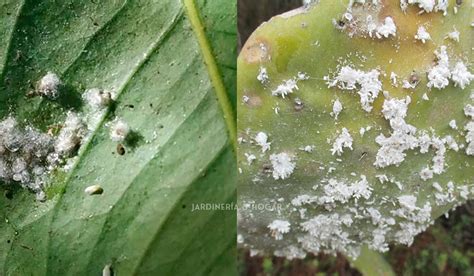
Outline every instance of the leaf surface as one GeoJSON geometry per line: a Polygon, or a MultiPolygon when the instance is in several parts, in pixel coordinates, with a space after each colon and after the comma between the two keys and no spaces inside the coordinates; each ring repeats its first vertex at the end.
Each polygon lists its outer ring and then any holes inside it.
{"type": "Polygon", "coordinates": [[[259,27],[248,40],[238,58],[238,99],[245,99],[238,103],[238,135],[242,142],[239,146],[238,166],[242,169],[238,185],[240,206],[254,206],[267,204],[278,208],[240,208],[238,223],[244,246],[263,252],[295,257],[307,252],[317,252],[325,250],[357,253],[365,243],[380,249],[375,242],[376,230],[384,233],[379,245],[401,241],[400,235],[410,232],[410,227],[422,229],[428,225],[419,225],[417,221],[403,218],[392,213],[401,208],[399,196],[415,196],[417,209],[429,205],[432,220],[473,196],[474,174],[474,158],[463,148],[457,150],[447,149],[444,159],[446,165],[442,173],[423,182],[419,173],[427,166],[432,166],[436,150],[432,146],[428,153],[421,153],[419,148],[405,151],[406,157],[401,164],[378,168],[374,164],[380,146],[375,140],[379,135],[390,136],[393,130],[382,114],[382,107],[386,99],[404,99],[408,95],[411,99],[405,121],[417,128],[418,133],[424,130],[439,137],[451,136],[458,144],[467,146],[465,126],[472,120],[462,110],[469,104],[473,104],[471,93],[472,84],[463,89],[452,84],[441,90],[427,88],[427,73],[436,63],[434,51],[445,45],[448,49],[451,65],[462,60],[472,73],[472,28],[469,24],[471,13],[469,4],[463,3],[456,15],[451,11],[455,1],[450,1],[447,17],[440,12],[422,13],[416,5],[410,5],[405,13],[400,9],[399,0],[378,1],[380,9],[367,4],[369,12],[354,9],[353,18],[363,26],[369,13],[379,24],[388,16],[392,17],[397,27],[396,37],[378,39],[356,34],[352,37],[348,34],[354,27],[347,22],[345,31],[338,30],[345,22],[338,22],[347,10],[347,1],[337,2],[321,0],[312,7],[298,9],[276,17],[259,27]],[[383,89],[374,102],[372,112],[362,110],[358,89],[349,91],[327,86],[344,64],[366,72],[375,68],[379,71],[383,89]],[[331,192],[342,194],[348,191],[348,187],[338,190],[328,185],[329,180],[350,184],[359,182],[363,175],[372,191],[369,199],[351,197],[345,202],[336,199],[334,204],[317,203],[331,192]],[[291,175],[284,179],[273,179],[270,155],[284,152],[289,155],[296,166],[291,175]],[[332,153],[333,144],[343,128],[347,129],[353,139],[352,150],[348,148],[339,156],[332,153]],[[298,76],[298,72],[305,72],[309,79],[296,81],[298,88],[285,97],[271,95],[279,86],[298,76]],[[267,226],[275,220],[283,220],[291,223],[290,231],[279,241],[267,226]],[[337,232],[335,226],[320,225],[313,228],[315,235],[310,235],[303,225],[312,219],[315,225],[322,220],[320,215],[327,217],[337,215],[339,219],[331,219],[328,223],[339,224],[341,232],[337,232]],[[368,212],[369,207],[379,211],[382,218],[396,218],[396,225],[385,226],[375,223],[368,212]],[[432,40],[424,44],[414,39],[418,26],[429,26],[432,40]],[[400,81],[409,79],[412,72],[417,72],[420,82],[415,89],[403,89],[400,81]],[[268,135],[271,149],[263,153],[255,138],[260,131],[268,135]],[[435,194],[448,194],[448,182],[453,182],[452,200],[440,203],[435,194]],[[337,120],[331,115],[336,98],[341,102],[343,108],[337,120]],[[459,43],[447,38],[447,34],[454,30],[454,26],[461,33],[459,43]],[[262,67],[267,70],[268,82],[262,84],[257,78],[262,67]],[[300,196],[305,196],[313,200],[299,205],[291,202],[300,196]],[[351,225],[342,225],[340,221],[343,215],[349,215],[353,221],[351,225]],[[398,75],[399,86],[393,86],[390,79],[391,71],[398,75]],[[450,120],[456,120],[459,129],[452,129],[449,125],[450,120]],[[438,182],[444,192],[438,192],[432,185],[438,182]],[[378,175],[386,175],[389,181],[381,182],[378,175]],[[313,145],[314,151],[304,152],[304,147],[313,145]],[[460,196],[463,188],[469,189],[468,195],[460,196]],[[359,129],[372,127],[362,135],[359,129]],[[256,159],[252,161],[247,158],[253,154],[256,159]],[[426,92],[430,100],[422,99],[426,92]],[[348,245],[340,242],[349,240],[348,245]],[[385,90],[389,96],[383,96],[385,90]]]}
{"type": "Polygon", "coordinates": [[[7,275],[98,275],[107,264],[119,275],[209,275],[234,272],[235,228],[235,215],[233,211],[191,211],[193,204],[206,203],[232,203],[235,199],[236,166],[232,140],[232,122],[234,99],[236,38],[234,24],[229,18],[235,18],[236,9],[231,1],[151,1],[65,1],[63,5],[53,1],[5,1],[0,7],[0,68],[1,72],[0,101],[0,117],[10,114],[43,130],[64,120],[65,112],[70,109],[87,112],[80,102],[80,95],[85,89],[97,87],[114,91],[118,94],[116,102],[92,129],[90,138],[82,145],[72,170],[55,175],[45,203],[38,203],[30,192],[20,189],[15,191],[13,199],[0,198],[0,272],[7,275]],[[56,72],[67,87],[68,96],[58,101],[26,98],[25,93],[48,71],[56,72]],[[122,156],[115,153],[117,145],[109,139],[107,122],[115,116],[122,117],[139,136],[138,144],[122,156]],[[86,196],[84,188],[98,183],[105,190],[101,196],[86,196]]]}

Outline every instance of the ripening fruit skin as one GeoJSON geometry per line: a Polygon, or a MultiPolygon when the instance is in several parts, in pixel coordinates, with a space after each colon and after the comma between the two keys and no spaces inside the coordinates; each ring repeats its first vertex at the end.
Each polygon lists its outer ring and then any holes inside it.
{"type": "MultiPolygon", "coordinates": [[[[418,208],[429,201],[431,208],[431,218],[434,219],[467,199],[460,195],[458,187],[466,185],[471,189],[474,182],[474,157],[467,155],[464,149],[445,151],[445,172],[425,181],[421,180],[420,173],[427,165],[432,166],[435,149],[421,155],[418,149],[405,151],[405,160],[398,166],[374,167],[375,158],[380,147],[374,140],[381,134],[390,136],[392,128],[381,112],[385,98],[382,91],[387,91],[392,99],[405,99],[407,95],[411,99],[405,121],[420,130],[433,131],[439,137],[452,136],[459,145],[467,146],[465,126],[472,120],[462,110],[469,104],[474,104],[471,94],[472,84],[462,89],[451,81],[444,89],[428,88],[427,72],[437,63],[434,52],[445,44],[452,64],[462,60],[471,73],[472,52],[471,1],[466,1],[453,13],[454,1],[450,1],[446,17],[440,12],[419,14],[420,8],[411,4],[404,13],[400,8],[400,0],[381,0],[383,6],[377,15],[380,21],[389,16],[393,19],[397,28],[396,36],[380,39],[356,35],[352,37],[334,26],[333,19],[339,20],[346,11],[347,5],[333,1],[321,0],[319,4],[276,17],[256,30],[243,47],[238,59],[238,133],[239,141],[238,162],[240,170],[238,187],[240,208],[238,218],[239,232],[243,241],[240,246],[272,253],[292,245],[300,247],[298,238],[305,234],[300,224],[320,214],[343,213],[355,205],[354,200],[345,204],[337,204],[331,212],[315,205],[307,205],[305,213],[291,204],[291,199],[304,194],[322,196],[321,189],[327,180],[333,178],[357,181],[364,174],[373,190],[369,201],[385,216],[390,216],[390,211],[400,207],[397,198],[404,195],[416,195],[418,208]],[[335,87],[329,88],[325,76],[333,77],[342,63],[364,71],[379,70],[383,89],[373,103],[372,112],[363,111],[357,91],[344,91],[335,87]],[[272,177],[269,155],[285,152],[293,157],[296,167],[290,178],[277,180],[272,177]],[[353,151],[346,147],[340,157],[331,153],[332,144],[343,128],[347,128],[353,140],[353,151]],[[283,98],[272,95],[272,91],[287,80],[296,77],[299,71],[306,73],[310,79],[297,81],[297,88],[283,98]],[[437,205],[433,185],[436,181],[445,191],[450,180],[455,186],[456,201],[437,205]],[[289,220],[292,230],[277,241],[273,238],[267,226],[276,219],[289,220]],[[272,149],[263,153],[253,140],[258,132],[266,133],[272,149]],[[432,39],[424,42],[415,38],[419,26],[425,26],[432,39]],[[273,210],[243,207],[249,203],[281,206],[273,210]],[[402,185],[402,190],[394,183],[380,183],[375,175],[386,175],[402,185]],[[341,101],[342,109],[335,120],[332,114],[335,100],[341,101]],[[420,83],[413,89],[402,89],[402,80],[420,83]],[[460,34],[459,42],[446,38],[455,28],[460,34]],[[262,67],[266,70],[265,83],[257,79],[262,67]],[[392,71],[398,75],[397,86],[392,85],[390,77],[392,71]],[[316,145],[310,153],[299,149],[309,145],[316,145]],[[392,200],[395,204],[381,204],[382,196],[392,200]],[[253,154],[257,158],[249,164],[245,154],[253,154]],[[459,129],[452,129],[448,123],[454,119],[459,129]],[[369,126],[370,130],[361,135],[360,130],[369,126]]],[[[370,219],[355,221],[346,232],[356,241],[363,243],[371,237],[374,227],[370,219]]],[[[388,243],[396,241],[395,230],[384,236],[388,243]]],[[[366,13],[359,11],[358,16],[365,19],[366,13]]],[[[393,216],[398,225],[403,219],[393,216]]],[[[467,197],[474,197],[474,190],[467,197]]],[[[360,201],[359,206],[368,207],[360,201]]]]}

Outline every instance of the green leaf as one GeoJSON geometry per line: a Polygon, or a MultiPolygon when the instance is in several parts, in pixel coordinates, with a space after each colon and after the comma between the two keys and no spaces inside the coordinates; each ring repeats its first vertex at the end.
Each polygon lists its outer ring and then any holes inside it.
{"type": "Polygon", "coordinates": [[[382,276],[394,276],[395,274],[392,269],[390,265],[385,259],[383,255],[377,252],[368,249],[365,245],[361,250],[361,252],[358,258],[352,262],[352,265],[360,271],[362,275],[371,276],[379,275],[382,276]]]}
{"type": "Polygon", "coordinates": [[[192,211],[193,204],[208,203],[233,203],[235,199],[236,164],[233,146],[235,105],[234,96],[236,43],[235,24],[236,6],[230,1],[188,1],[164,0],[134,1],[16,1],[4,1],[0,7],[0,118],[11,114],[45,131],[49,125],[60,123],[69,109],[85,110],[78,100],[84,89],[96,87],[115,91],[118,95],[116,103],[101,119],[92,132],[91,138],[82,145],[72,170],[54,177],[46,203],[37,202],[31,193],[17,188],[11,200],[0,196],[0,275],[98,275],[107,264],[119,275],[218,275],[235,273],[235,211],[192,211]],[[67,87],[68,97],[57,101],[25,97],[32,85],[48,71],[56,72],[67,87]],[[124,156],[115,153],[116,144],[109,139],[106,124],[114,116],[122,117],[141,138],[136,147],[129,148],[124,156]],[[86,196],[84,188],[98,183],[105,191],[101,196],[86,196]]]}
{"type": "Polygon", "coordinates": [[[434,51],[446,44],[452,67],[458,61],[463,61],[469,67],[472,61],[472,29],[470,25],[471,9],[468,3],[463,3],[455,15],[452,10],[455,1],[451,1],[448,13],[445,17],[441,12],[421,13],[417,5],[410,5],[405,13],[401,9],[399,0],[376,1],[380,4],[375,9],[368,0],[364,7],[356,3],[353,14],[356,23],[337,22],[347,11],[347,1],[320,0],[318,4],[275,17],[258,28],[245,44],[238,58],[238,99],[247,99],[238,104],[238,135],[242,142],[239,146],[238,166],[243,171],[239,176],[239,206],[255,206],[268,204],[277,208],[239,208],[239,230],[244,246],[262,253],[275,253],[292,257],[302,256],[305,252],[340,251],[354,256],[366,244],[379,249],[374,239],[377,230],[384,232],[382,243],[410,242],[399,237],[411,226],[420,232],[428,226],[429,222],[467,199],[461,195],[461,187],[469,188],[468,197],[473,198],[474,157],[467,154],[465,148],[446,151],[444,172],[426,181],[421,180],[420,173],[427,165],[432,166],[435,150],[432,146],[428,153],[421,153],[419,148],[405,151],[406,157],[400,165],[377,168],[374,164],[380,145],[374,140],[381,134],[388,136],[394,131],[381,112],[385,97],[381,91],[370,113],[362,109],[358,90],[345,91],[336,87],[329,87],[325,76],[333,77],[344,64],[365,71],[379,69],[383,90],[396,100],[411,96],[406,122],[416,127],[419,133],[424,130],[439,137],[451,136],[460,144],[468,145],[465,127],[472,120],[462,111],[466,106],[474,103],[471,94],[472,84],[464,89],[451,83],[442,90],[427,88],[427,71],[436,63],[434,51]],[[347,202],[335,201],[334,205],[322,203],[329,180],[345,182],[347,186],[360,180],[362,176],[366,176],[368,184],[373,190],[369,199],[350,197],[347,202]],[[378,39],[356,34],[352,38],[348,33],[364,25],[369,13],[375,21],[391,16],[397,26],[397,37],[378,39]],[[425,213],[432,216],[424,223],[419,219],[407,219],[391,212],[402,208],[399,196],[415,195],[417,208],[432,207],[425,213]],[[270,155],[284,152],[291,156],[296,167],[287,179],[273,179],[270,155]],[[305,72],[310,78],[296,82],[299,88],[283,98],[272,95],[272,91],[287,80],[297,77],[298,72],[305,72]],[[330,149],[343,128],[347,128],[353,139],[352,150],[346,148],[341,156],[333,155],[330,149]],[[283,234],[283,239],[277,239],[267,226],[275,220],[283,220],[292,223],[289,232],[283,234]],[[318,235],[325,225],[312,228],[316,234],[309,234],[305,223],[314,218],[314,224],[322,221],[320,215],[341,228],[327,226],[333,230],[318,235]],[[396,221],[395,225],[386,227],[372,221],[368,211],[371,207],[379,211],[383,218],[393,217],[396,221]],[[428,26],[432,39],[425,44],[414,39],[418,26],[428,26]],[[258,132],[266,132],[272,149],[265,152],[254,142],[258,132]],[[410,77],[413,71],[417,72],[420,82],[415,89],[402,89],[401,81],[410,77]],[[452,194],[453,200],[442,202],[436,199],[435,193],[446,194],[451,180],[454,184],[452,194]],[[343,109],[336,120],[331,114],[336,98],[342,103],[343,109]],[[306,195],[314,201],[299,206],[290,202],[301,195],[306,195]],[[461,41],[455,42],[445,37],[455,29],[460,32],[461,41]],[[269,81],[263,84],[257,78],[262,67],[267,70],[269,81]],[[350,226],[341,224],[340,217],[348,214],[353,221],[350,226]],[[399,85],[395,87],[391,85],[390,72],[398,74],[399,85]],[[300,149],[308,145],[316,146],[311,153],[300,149]],[[454,118],[459,128],[454,130],[448,125],[454,118]],[[444,191],[439,193],[432,185],[437,181],[444,191]],[[386,175],[390,181],[380,182],[377,175],[386,175]],[[359,134],[361,128],[373,127],[363,135],[359,134]],[[247,159],[252,154],[257,158],[252,162],[247,159]],[[335,25],[346,27],[344,31],[339,30],[335,25]],[[430,100],[422,99],[425,92],[430,100]]]}

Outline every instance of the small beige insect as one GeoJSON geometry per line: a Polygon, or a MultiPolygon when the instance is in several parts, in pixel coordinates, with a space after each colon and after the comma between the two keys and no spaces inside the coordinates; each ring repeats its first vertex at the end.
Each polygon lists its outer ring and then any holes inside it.
{"type": "Polygon", "coordinates": [[[103,193],[103,188],[101,186],[97,185],[90,185],[92,186],[88,186],[84,191],[86,194],[91,195],[99,195],[103,193]]]}

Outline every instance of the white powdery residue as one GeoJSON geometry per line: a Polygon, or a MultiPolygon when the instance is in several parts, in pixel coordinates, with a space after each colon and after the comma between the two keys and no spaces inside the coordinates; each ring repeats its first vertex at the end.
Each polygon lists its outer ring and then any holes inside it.
{"type": "Polygon", "coordinates": [[[416,235],[424,231],[428,226],[418,226],[414,223],[408,222],[409,223],[402,222],[401,224],[400,222],[400,227],[402,230],[396,232],[395,235],[396,241],[400,243],[400,244],[404,244],[408,246],[410,246],[413,242],[416,235]]]}
{"type": "Polygon", "coordinates": [[[350,191],[351,189],[354,198],[358,199],[362,197],[366,199],[369,199],[372,193],[372,188],[370,187],[365,175],[361,175],[361,180],[354,183],[350,186],[350,191]]]}
{"type": "Polygon", "coordinates": [[[446,193],[439,183],[435,182],[434,184],[433,182],[433,188],[437,191],[435,194],[436,205],[443,205],[454,202],[456,198],[455,199],[454,191],[455,193],[455,188],[454,183],[450,181],[450,182],[447,183],[447,189],[446,193]]]}
{"type": "Polygon", "coordinates": [[[373,240],[368,245],[369,249],[375,250],[381,252],[387,252],[389,249],[388,243],[385,240],[387,229],[383,228],[377,228],[372,231],[373,240]]]}
{"type": "Polygon", "coordinates": [[[274,90],[272,91],[272,95],[275,96],[280,96],[283,98],[289,94],[293,93],[294,90],[299,90],[298,86],[297,85],[297,81],[294,79],[290,79],[285,81],[281,84],[274,90]]]}
{"type": "Polygon", "coordinates": [[[287,233],[290,231],[290,227],[291,225],[288,221],[280,220],[274,220],[266,227],[271,230],[271,234],[275,239],[276,240],[280,240],[283,238],[283,234],[287,233]]]}
{"type": "Polygon", "coordinates": [[[466,141],[468,144],[465,150],[466,154],[469,155],[474,155],[474,121],[469,121],[464,128],[467,132],[465,137],[466,141]]]}
{"type": "Polygon", "coordinates": [[[447,37],[452,40],[456,42],[459,42],[460,40],[460,33],[454,26],[454,30],[452,32],[448,33],[447,37]]]}
{"type": "Polygon", "coordinates": [[[259,72],[257,76],[257,80],[260,81],[261,84],[265,84],[268,83],[269,79],[268,72],[267,74],[267,69],[264,67],[260,67],[259,72]]]}
{"type": "Polygon", "coordinates": [[[368,207],[370,208],[366,208],[367,213],[368,212],[372,222],[372,224],[377,225],[381,223],[383,221],[381,213],[376,209],[372,207],[368,207]]]}
{"type": "Polygon", "coordinates": [[[407,210],[411,212],[412,211],[416,210],[418,208],[416,205],[417,198],[415,196],[411,195],[402,195],[397,198],[399,202],[400,205],[407,210]]]}
{"type": "Polygon", "coordinates": [[[343,152],[343,148],[349,148],[353,151],[352,144],[353,140],[350,134],[346,128],[343,128],[340,134],[336,139],[333,144],[333,146],[331,150],[332,155],[338,154],[336,155],[340,156],[343,152]]]}
{"type": "Polygon", "coordinates": [[[397,81],[398,75],[396,73],[392,72],[391,71],[390,78],[392,86],[396,87],[398,86],[397,81]]]}
{"type": "Polygon", "coordinates": [[[299,207],[306,204],[310,204],[316,202],[317,202],[318,198],[317,196],[312,196],[305,194],[297,196],[293,200],[292,198],[291,204],[294,206],[299,207]]]}
{"type": "Polygon", "coordinates": [[[444,16],[448,15],[447,14],[448,6],[448,0],[437,0],[437,3],[435,7],[435,11],[442,11],[444,16]]]}
{"type": "Polygon", "coordinates": [[[408,96],[404,99],[386,99],[383,104],[382,112],[385,118],[386,119],[390,121],[397,119],[401,119],[405,118],[407,114],[408,106],[411,102],[411,98],[408,96]]]}
{"type": "Polygon", "coordinates": [[[448,147],[456,151],[459,149],[457,144],[451,136],[447,136],[442,139],[435,136],[431,137],[425,132],[427,131],[422,131],[418,137],[410,136],[414,139],[410,141],[411,146],[407,148],[413,149],[419,146],[420,150],[420,153],[427,153],[430,147],[436,150],[435,155],[432,160],[433,164],[432,169],[426,168],[419,174],[425,180],[431,178],[430,174],[440,174],[444,172],[445,165],[445,158],[446,148],[445,144],[448,144],[448,147]]]}
{"type": "Polygon", "coordinates": [[[386,137],[382,134],[376,137],[375,142],[381,146],[377,153],[376,157],[375,166],[381,168],[391,165],[398,165],[403,162],[406,155],[404,152],[409,149],[413,149],[418,146],[418,140],[414,135],[416,132],[416,128],[405,123],[404,119],[407,114],[408,104],[412,101],[408,95],[404,100],[392,99],[386,99],[384,102],[382,112],[385,118],[389,121],[393,131],[390,137],[386,137]]]}
{"type": "Polygon", "coordinates": [[[357,85],[362,77],[364,73],[363,71],[355,69],[349,66],[344,66],[339,70],[338,74],[334,80],[328,82],[328,86],[331,87],[338,85],[339,88],[343,90],[353,90],[357,89],[357,85]]]}
{"type": "Polygon", "coordinates": [[[362,137],[363,137],[365,133],[371,130],[373,128],[370,126],[369,126],[365,127],[366,128],[362,127],[360,128],[359,133],[361,136],[362,137]]]}
{"type": "Polygon", "coordinates": [[[400,0],[400,5],[403,11],[405,11],[407,7],[408,4],[417,4],[420,9],[423,9],[423,11],[429,13],[435,11],[435,12],[442,11],[444,16],[445,15],[447,14],[448,4],[448,0],[400,0]]]}
{"type": "Polygon", "coordinates": [[[435,190],[439,192],[443,192],[443,190],[439,183],[438,182],[434,182],[433,185],[432,185],[435,190]]]}
{"type": "Polygon", "coordinates": [[[353,194],[349,186],[343,181],[332,178],[328,182],[324,187],[324,193],[325,195],[318,198],[318,204],[322,205],[327,204],[331,204],[335,202],[345,203],[349,201],[353,194]]]}
{"type": "Polygon", "coordinates": [[[331,114],[333,116],[334,116],[337,121],[338,117],[338,116],[343,109],[341,102],[340,103],[339,99],[336,99],[334,102],[333,106],[333,110],[331,114]]]}
{"type": "Polygon", "coordinates": [[[264,153],[269,150],[270,150],[271,142],[268,142],[268,136],[267,134],[263,132],[258,132],[254,139],[258,146],[259,145],[262,149],[262,153],[264,153]]]}
{"type": "Polygon", "coordinates": [[[370,37],[373,37],[373,35],[376,31],[377,29],[377,24],[373,18],[372,15],[368,15],[366,18],[366,28],[368,33],[370,37]]]}
{"type": "Polygon", "coordinates": [[[358,181],[349,184],[342,180],[338,180],[333,178],[329,179],[328,183],[323,188],[324,192],[324,196],[319,196],[321,197],[315,199],[319,205],[330,205],[336,202],[344,203],[348,202],[353,197],[356,201],[361,198],[369,199],[372,193],[373,188],[369,186],[369,184],[365,176],[361,174],[361,179],[358,181]]]}
{"type": "Polygon", "coordinates": [[[297,80],[308,80],[309,78],[308,74],[304,72],[298,72],[297,75],[297,80]]]}
{"type": "Polygon", "coordinates": [[[38,81],[36,89],[38,93],[42,96],[48,97],[53,99],[58,97],[59,95],[59,89],[61,85],[61,81],[58,76],[54,73],[53,72],[49,72],[38,81]]]}
{"type": "Polygon", "coordinates": [[[458,128],[456,123],[456,119],[455,121],[454,119],[450,121],[449,124],[449,125],[452,129],[457,130],[458,128]]]}
{"type": "Polygon", "coordinates": [[[90,106],[95,109],[100,109],[105,107],[109,105],[112,99],[111,93],[109,92],[103,91],[100,89],[96,88],[92,88],[85,91],[82,97],[87,103],[90,106]]]}
{"type": "Polygon", "coordinates": [[[463,186],[459,186],[458,188],[459,192],[459,196],[463,199],[466,200],[470,199],[468,197],[470,193],[468,187],[469,186],[464,185],[463,186]]]}
{"type": "Polygon", "coordinates": [[[420,153],[426,153],[428,152],[431,145],[431,138],[426,131],[422,131],[420,136],[418,138],[418,145],[420,148],[420,153]]]}
{"type": "Polygon", "coordinates": [[[426,30],[424,26],[419,26],[417,32],[416,36],[415,34],[415,39],[420,40],[424,43],[429,40],[431,40],[431,36],[430,35],[426,30]]]}
{"type": "Polygon", "coordinates": [[[117,142],[123,142],[127,137],[130,132],[130,129],[127,123],[126,123],[122,120],[118,118],[115,118],[113,122],[111,123],[110,128],[110,137],[112,141],[117,142]]]}
{"type": "Polygon", "coordinates": [[[457,62],[451,72],[451,78],[453,81],[455,86],[459,86],[462,90],[463,89],[470,84],[470,82],[474,79],[474,75],[468,71],[467,67],[465,66],[463,62],[457,62]]]}
{"type": "Polygon", "coordinates": [[[449,84],[449,78],[451,77],[451,73],[449,69],[449,59],[447,53],[447,49],[445,45],[441,46],[439,52],[437,49],[435,52],[436,58],[437,56],[438,61],[437,65],[430,69],[428,73],[428,80],[427,87],[431,88],[434,87],[438,89],[441,89],[445,87],[449,84]]]}
{"type": "Polygon", "coordinates": [[[304,151],[308,153],[310,153],[314,151],[315,147],[314,145],[306,145],[308,146],[301,147],[298,149],[304,151]]]}
{"type": "Polygon", "coordinates": [[[418,84],[418,82],[415,82],[411,83],[407,80],[403,80],[402,84],[402,88],[405,89],[415,89],[418,84]]]}
{"type": "Polygon", "coordinates": [[[406,219],[408,221],[399,223],[401,229],[395,233],[395,237],[398,242],[405,244],[410,245],[413,241],[414,236],[423,231],[432,223],[431,218],[431,206],[428,201],[422,208],[416,206],[416,197],[412,195],[403,195],[398,197],[398,200],[401,207],[400,209],[392,210],[390,213],[395,216],[406,219]]]}
{"type": "Polygon", "coordinates": [[[474,105],[468,104],[464,107],[464,114],[469,117],[473,120],[474,120],[474,105]]]}
{"type": "Polygon", "coordinates": [[[334,80],[328,82],[328,86],[332,87],[337,85],[339,89],[346,90],[359,90],[357,93],[359,94],[362,107],[365,111],[369,112],[373,109],[371,105],[378,96],[382,88],[382,84],[379,78],[380,72],[375,69],[365,72],[360,70],[354,69],[349,66],[343,66],[338,73],[334,80]]]}
{"type": "Polygon", "coordinates": [[[22,129],[13,117],[9,117],[0,122],[0,182],[7,184],[16,183],[35,192],[38,200],[45,200],[45,195],[42,190],[46,181],[49,172],[48,163],[48,156],[54,154],[53,137],[30,127],[22,129]]]}
{"type": "Polygon", "coordinates": [[[283,152],[284,153],[274,154],[270,155],[270,160],[272,164],[273,168],[273,178],[277,180],[280,179],[285,179],[289,177],[293,172],[295,168],[295,164],[292,160],[292,159],[288,154],[283,152]]]}
{"type": "Polygon", "coordinates": [[[322,250],[330,250],[331,252],[338,251],[343,252],[354,258],[358,255],[358,250],[351,250],[354,241],[349,238],[349,232],[344,231],[343,227],[349,227],[343,221],[340,215],[336,213],[328,215],[321,214],[300,224],[304,232],[308,232],[308,235],[298,238],[298,240],[302,245],[305,250],[312,252],[318,252],[322,250]]]}
{"type": "Polygon", "coordinates": [[[381,184],[382,184],[389,181],[388,177],[384,174],[382,175],[376,175],[375,177],[378,179],[381,184]]]}
{"type": "Polygon", "coordinates": [[[254,161],[257,159],[255,155],[247,153],[244,153],[245,156],[247,160],[248,165],[251,165],[253,162],[254,161]]]}
{"type": "Polygon", "coordinates": [[[407,6],[408,8],[408,4],[407,1],[409,0],[400,0],[400,7],[403,12],[406,12],[407,6]]]}
{"type": "Polygon", "coordinates": [[[306,73],[302,72],[298,72],[296,77],[289,79],[285,81],[281,84],[274,90],[272,90],[272,95],[275,96],[280,96],[283,98],[289,94],[293,93],[295,90],[299,90],[299,88],[297,84],[298,81],[301,81],[309,79],[309,77],[306,73]]]}
{"type": "Polygon", "coordinates": [[[433,137],[432,140],[432,147],[436,149],[435,155],[432,160],[433,164],[432,169],[434,174],[440,174],[444,172],[445,164],[445,158],[446,148],[443,140],[438,137],[433,137]]]}
{"type": "MultiPolygon", "coordinates": [[[[439,174],[444,173],[446,148],[443,140],[437,137],[431,137],[425,133],[418,137],[415,137],[416,132],[416,128],[406,123],[404,119],[407,113],[408,104],[410,103],[410,96],[403,100],[397,100],[395,99],[385,100],[382,111],[386,119],[390,121],[390,125],[394,131],[391,136],[387,138],[381,133],[375,140],[378,144],[382,146],[377,153],[376,160],[374,165],[381,168],[391,165],[399,165],[405,158],[404,150],[413,149],[420,146],[420,153],[426,153],[431,145],[436,151],[433,161],[432,173],[439,174]]],[[[430,173],[428,169],[423,171],[422,177],[428,178],[430,173]]]]}
{"type": "Polygon", "coordinates": [[[425,168],[421,170],[420,175],[421,179],[425,181],[429,179],[433,178],[433,172],[429,167],[425,167],[425,168]]]}
{"type": "Polygon", "coordinates": [[[379,168],[383,168],[392,165],[397,165],[401,164],[404,160],[406,155],[404,151],[415,148],[416,146],[416,137],[410,134],[404,133],[400,131],[395,131],[390,137],[386,137],[382,134],[376,137],[376,143],[382,147],[378,151],[374,165],[379,168]]]}
{"type": "Polygon", "coordinates": [[[392,35],[393,36],[397,35],[396,34],[397,29],[395,24],[392,18],[390,17],[386,17],[383,24],[377,27],[376,31],[376,35],[378,39],[383,38],[381,37],[387,38],[392,35]]]}
{"type": "Polygon", "coordinates": [[[443,142],[447,145],[449,149],[456,151],[456,152],[459,151],[459,146],[452,136],[448,135],[443,138],[443,142]]]}
{"type": "Polygon", "coordinates": [[[54,146],[55,150],[59,155],[64,156],[69,156],[80,144],[82,140],[86,134],[86,127],[84,123],[80,117],[75,113],[71,111],[67,113],[67,116],[62,128],[59,133],[54,146]]]}
{"type": "MultiPolygon", "coordinates": [[[[418,4],[418,7],[428,13],[433,11],[435,6],[435,0],[407,0],[407,3],[410,4],[418,4]]],[[[401,2],[406,2],[406,0],[402,0],[401,2]]]]}
{"type": "Polygon", "coordinates": [[[351,226],[353,222],[352,216],[349,214],[344,214],[346,215],[342,215],[340,219],[341,219],[342,224],[344,224],[346,226],[351,226]]]}
{"type": "Polygon", "coordinates": [[[74,158],[66,160],[77,150],[87,133],[87,128],[79,116],[73,112],[68,112],[64,123],[57,137],[53,137],[53,133],[43,133],[30,126],[22,128],[13,117],[9,117],[0,122],[0,182],[7,183],[15,183],[36,193],[37,200],[42,201],[46,199],[46,194],[44,190],[49,179],[49,174],[56,169],[66,170],[74,160],[74,158]]]}
{"type": "Polygon", "coordinates": [[[416,204],[417,198],[412,195],[405,195],[397,197],[400,204],[401,208],[396,210],[391,211],[392,214],[400,217],[405,218],[410,221],[416,223],[424,224],[429,222],[431,218],[431,206],[429,202],[425,203],[424,207],[417,207],[416,204]]]}

